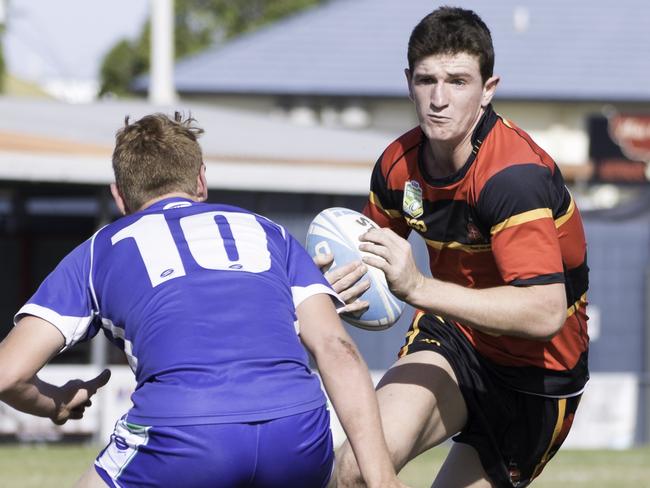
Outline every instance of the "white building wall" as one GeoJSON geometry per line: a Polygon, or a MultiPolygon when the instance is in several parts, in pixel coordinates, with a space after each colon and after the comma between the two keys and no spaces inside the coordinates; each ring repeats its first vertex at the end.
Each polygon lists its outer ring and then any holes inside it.
{"type": "MultiPolygon", "coordinates": [[[[267,114],[271,113],[283,119],[292,120],[299,125],[318,125],[351,128],[369,128],[396,137],[418,124],[412,104],[408,99],[382,99],[348,100],[344,98],[280,98],[272,96],[230,96],[226,95],[214,96],[193,96],[191,100],[267,114]],[[350,107],[366,110],[368,115],[367,124],[357,127],[345,123],[344,111],[350,107]]],[[[582,165],[588,161],[589,140],[586,124],[588,116],[612,109],[627,113],[641,112],[650,113],[650,102],[632,104],[628,103],[608,104],[600,102],[529,102],[496,100],[494,104],[496,110],[507,119],[511,120],[531,135],[535,141],[561,165],[582,165]]]]}

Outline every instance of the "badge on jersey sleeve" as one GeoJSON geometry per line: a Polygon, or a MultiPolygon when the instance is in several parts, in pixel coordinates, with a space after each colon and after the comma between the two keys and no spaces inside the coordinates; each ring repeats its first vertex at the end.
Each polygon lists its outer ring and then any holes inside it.
{"type": "Polygon", "coordinates": [[[423,215],[422,189],[418,181],[410,180],[405,182],[403,201],[403,211],[407,214],[414,218],[417,218],[423,215]]]}

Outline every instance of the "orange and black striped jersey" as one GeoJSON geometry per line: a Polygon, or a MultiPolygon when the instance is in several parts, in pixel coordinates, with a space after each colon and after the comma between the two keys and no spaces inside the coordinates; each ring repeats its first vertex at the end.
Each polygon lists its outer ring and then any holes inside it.
{"type": "Polygon", "coordinates": [[[568,307],[566,321],[560,332],[550,341],[538,341],[508,336],[492,336],[459,323],[455,323],[485,360],[507,384],[523,391],[552,396],[572,395],[582,390],[588,378],[587,359],[588,345],[586,303],[588,280],[585,237],[580,214],[556,164],[524,131],[500,116],[489,107],[472,134],[473,152],[460,170],[444,178],[433,178],[424,170],[423,149],[426,139],[420,128],[415,128],[401,136],[384,151],[373,170],[370,197],[363,212],[383,227],[390,227],[405,239],[413,228],[427,243],[432,277],[472,288],[485,288],[505,285],[520,286],[565,283],[568,307]]]}

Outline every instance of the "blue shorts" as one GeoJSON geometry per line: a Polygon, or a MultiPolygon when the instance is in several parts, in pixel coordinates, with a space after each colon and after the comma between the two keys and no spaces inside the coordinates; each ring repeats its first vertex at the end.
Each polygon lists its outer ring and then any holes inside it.
{"type": "Polygon", "coordinates": [[[112,487],[212,487],[216,488],[253,487],[317,488],[326,486],[332,473],[334,458],[329,413],[325,406],[304,413],[262,422],[234,424],[216,424],[168,427],[147,427],[126,422],[123,418],[117,423],[109,444],[98,456],[95,462],[95,469],[105,482],[112,487]]]}

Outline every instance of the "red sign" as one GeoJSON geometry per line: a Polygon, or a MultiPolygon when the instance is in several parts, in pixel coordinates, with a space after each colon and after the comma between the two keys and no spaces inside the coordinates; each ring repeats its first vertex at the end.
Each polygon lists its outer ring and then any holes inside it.
{"type": "Polygon", "coordinates": [[[612,113],[606,117],[602,115],[594,115],[589,117],[587,121],[590,140],[589,145],[589,157],[595,163],[593,179],[598,182],[619,183],[647,183],[650,179],[650,114],[640,114],[636,115],[612,113]]]}
{"type": "Polygon", "coordinates": [[[650,162],[650,115],[624,115],[618,114],[613,116],[609,117],[609,130],[611,139],[618,144],[627,158],[633,161],[639,161],[650,162]]]}

